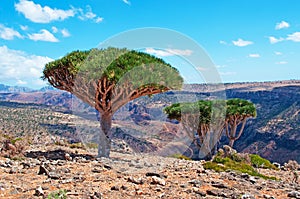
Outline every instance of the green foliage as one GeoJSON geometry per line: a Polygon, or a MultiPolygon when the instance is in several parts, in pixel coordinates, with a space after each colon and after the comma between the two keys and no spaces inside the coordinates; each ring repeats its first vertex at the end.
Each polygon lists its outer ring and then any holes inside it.
{"type": "Polygon", "coordinates": [[[184,155],[180,154],[174,154],[169,157],[180,159],[187,160],[192,160],[192,159],[184,155]]]}
{"type": "Polygon", "coordinates": [[[94,149],[96,149],[98,146],[98,144],[93,142],[90,142],[85,144],[87,148],[94,149]]]}
{"type": "MultiPolygon", "coordinates": [[[[93,49],[86,51],[73,51],[60,59],[47,63],[44,69],[42,79],[49,79],[55,78],[54,72],[66,71],[60,75],[65,77],[66,80],[71,78],[75,79],[77,75],[85,78],[85,82],[87,83],[101,79],[106,78],[111,82],[116,83],[135,67],[139,67],[139,73],[136,74],[137,78],[149,78],[142,81],[147,82],[151,82],[158,85],[150,85],[153,86],[161,86],[163,82],[169,82],[165,86],[167,85],[176,89],[181,87],[183,80],[179,74],[178,70],[174,68],[163,60],[155,57],[146,53],[125,49],[113,48],[112,47],[105,49],[93,49]]],[[[136,81],[132,83],[138,84],[140,82],[136,81]]],[[[54,87],[56,84],[51,83],[54,87]]]]}
{"type": "Polygon", "coordinates": [[[237,155],[229,157],[224,157],[217,155],[216,155],[213,160],[214,161],[205,162],[204,164],[204,168],[214,170],[218,172],[230,171],[231,170],[243,173],[246,173],[252,176],[256,176],[264,179],[279,180],[275,177],[271,176],[267,176],[260,173],[249,163],[245,160],[242,159],[244,158],[238,158],[237,160],[237,157],[241,157],[237,155]]]}
{"type": "Polygon", "coordinates": [[[216,170],[214,171],[218,172],[224,172],[226,169],[224,166],[215,162],[205,162],[204,167],[204,169],[216,170]]]}
{"type": "Polygon", "coordinates": [[[10,143],[14,145],[15,145],[17,141],[22,141],[22,138],[18,137],[14,138],[9,138],[10,143]]]}
{"type": "Polygon", "coordinates": [[[213,162],[218,163],[224,164],[230,161],[230,158],[228,157],[222,158],[224,157],[216,156],[213,160],[213,162]]]}
{"type": "MultiPolygon", "coordinates": [[[[169,106],[164,109],[164,111],[168,116],[169,119],[173,119],[180,120],[182,114],[199,114],[199,123],[210,123],[212,116],[212,111],[218,112],[219,111],[226,111],[226,118],[235,115],[244,115],[250,117],[256,117],[256,109],[253,103],[246,100],[235,98],[237,99],[230,99],[225,101],[219,100],[210,101],[206,100],[200,100],[196,102],[192,103],[176,103],[169,106]]],[[[218,114],[221,115],[221,113],[218,114]]]]}
{"type": "Polygon", "coordinates": [[[85,149],[85,146],[80,142],[76,143],[73,143],[69,144],[70,149],[71,148],[84,149],[85,149]]]}
{"type": "Polygon", "coordinates": [[[43,73],[42,79],[46,79],[48,73],[54,70],[63,68],[70,71],[72,75],[73,74],[76,75],[80,67],[80,63],[81,65],[87,57],[89,55],[90,51],[73,51],[62,58],[48,63],[45,66],[43,73]]]}
{"type": "Polygon", "coordinates": [[[15,157],[11,157],[10,159],[16,161],[22,161],[26,159],[23,157],[17,156],[13,156],[15,157]]]}
{"type": "Polygon", "coordinates": [[[272,169],[277,170],[279,169],[268,160],[263,158],[256,154],[251,154],[249,155],[251,159],[251,163],[254,167],[261,168],[272,169]]]}
{"type": "Polygon", "coordinates": [[[253,103],[246,100],[241,99],[237,98],[233,99],[230,99],[226,101],[226,115],[227,117],[235,115],[241,115],[251,117],[256,117],[256,109],[253,103]]]}
{"type": "Polygon", "coordinates": [[[47,197],[47,199],[66,199],[67,197],[66,190],[57,190],[59,191],[51,192],[47,197]]]}

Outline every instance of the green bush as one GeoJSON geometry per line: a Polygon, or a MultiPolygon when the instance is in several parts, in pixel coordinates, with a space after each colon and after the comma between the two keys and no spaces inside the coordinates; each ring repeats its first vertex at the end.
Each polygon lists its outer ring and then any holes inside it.
{"type": "Polygon", "coordinates": [[[272,169],[277,170],[279,169],[268,160],[263,158],[256,154],[250,154],[251,162],[252,166],[256,167],[257,168],[261,168],[272,169]]]}
{"type": "Polygon", "coordinates": [[[54,192],[53,192],[48,195],[47,198],[48,199],[65,199],[67,198],[66,191],[67,190],[59,190],[54,192]]]}
{"type": "Polygon", "coordinates": [[[174,154],[169,157],[180,159],[187,160],[192,160],[192,159],[188,157],[181,154],[174,154]]]}
{"type": "MultiPolygon", "coordinates": [[[[242,157],[237,155],[233,155],[230,157],[223,157],[216,155],[212,161],[206,162],[204,164],[204,168],[214,170],[218,172],[229,171],[231,170],[239,172],[248,174],[252,176],[256,176],[264,179],[279,180],[275,177],[271,176],[267,176],[260,173],[253,167],[253,162],[249,163],[246,159],[240,158],[242,157]]],[[[253,156],[256,157],[253,159],[257,160],[257,159],[261,161],[259,161],[260,163],[263,159],[265,163],[267,161],[266,160],[262,158],[257,158],[257,156],[253,156]]]]}
{"type": "Polygon", "coordinates": [[[85,146],[80,142],[76,143],[69,144],[69,147],[75,149],[73,148],[80,149],[85,149],[85,146]]]}
{"type": "Polygon", "coordinates": [[[92,149],[97,149],[98,148],[98,144],[96,143],[90,142],[85,144],[87,148],[92,149]]]}

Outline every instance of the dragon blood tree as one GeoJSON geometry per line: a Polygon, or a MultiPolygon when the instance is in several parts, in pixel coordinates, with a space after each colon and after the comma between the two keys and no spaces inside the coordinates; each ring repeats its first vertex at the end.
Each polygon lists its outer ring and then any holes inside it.
{"type": "Polygon", "coordinates": [[[191,140],[200,151],[199,158],[204,158],[208,159],[212,157],[212,151],[216,146],[216,145],[219,140],[221,135],[224,128],[225,110],[225,102],[221,100],[208,101],[206,100],[201,100],[196,102],[190,103],[176,103],[169,106],[164,109],[169,119],[175,119],[181,122],[183,128],[191,140]]]}
{"type": "Polygon", "coordinates": [[[100,128],[98,148],[98,157],[109,157],[112,135],[111,131],[113,114],[121,107],[130,101],[143,96],[161,93],[173,89],[180,89],[183,83],[183,80],[178,71],[169,64],[161,59],[145,53],[132,50],[115,48],[110,47],[105,49],[93,49],[86,51],[74,51],[57,60],[47,63],[44,69],[42,78],[50,83],[53,87],[70,92],[85,103],[95,108],[100,113],[100,128]]]}
{"type": "Polygon", "coordinates": [[[242,99],[238,99],[221,100],[214,100],[210,101],[202,100],[191,103],[176,103],[169,106],[164,109],[169,119],[175,119],[181,122],[184,129],[187,134],[193,142],[199,148],[202,153],[200,158],[211,158],[216,151],[216,145],[224,131],[229,139],[229,144],[232,148],[235,141],[240,138],[246,124],[247,118],[256,117],[256,109],[254,103],[242,99]],[[215,151],[211,150],[215,149],[215,151]]]}
{"type": "Polygon", "coordinates": [[[254,104],[253,103],[242,99],[237,98],[233,99],[230,99],[226,101],[226,117],[224,126],[226,134],[229,139],[229,147],[233,147],[234,142],[238,139],[239,139],[242,134],[243,131],[246,124],[247,119],[252,117],[256,117],[256,109],[254,104]]]}

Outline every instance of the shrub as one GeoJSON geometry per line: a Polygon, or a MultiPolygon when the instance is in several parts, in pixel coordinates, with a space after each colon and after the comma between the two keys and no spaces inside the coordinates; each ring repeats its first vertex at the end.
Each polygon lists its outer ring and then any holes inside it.
{"type": "MultiPolygon", "coordinates": [[[[251,163],[246,159],[248,158],[243,158],[244,155],[240,156],[239,154],[234,154],[229,157],[222,157],[218,155],[216,155],[212,161],[206,162],[204,164],[204,168],[206,169],[210,169],[214,170],[218,172],[229,171],[231,170],[243,173],[246,173],[252,176],[255,176],[260,177],[264,179],[279,180],[275,177],[271,176],[267,176],[260,173],[254,168],[252,162],[251,163]]],[[[266,162],[266,160],[262,158],[260,159],[256,157],[258,156],[253,156],[260,160],[259,162],[263,160],[266,162]]]]}
{"type": "Polygon", "coordinates": [[[97,149],[98,148],[98,144],[97,143],[89,142],[91,143],[87,143],[85,144],[87,148],[93,149],[97,149]]]}
{"type": "Polygon", "coordinates": [[[70,149],[71,148],[82,149],[85,149],[85,146],[80,142],[76,143],[69,144],[70,149]]]}
{"type": "Polygon", "coordinates": [[[179,159],[188,160],[192,160],[192,159],[184,155],[180,154],[174,154],[169,157],[171,157],[179,159]]]}
{"type": "Polygon", "coordinates": [[[251,162],[252,166],[256,167],[257,168],[261,168],[272,169],[277,170],[279,169],[268,160],[263,158],[260,156],[256,154],[250,154],[249,157],[251,158],[251,162]]]}
{"type": "Polygon", "coordinates": [[[67,190],[59,190],[54,192],[53,192],[48,195],[47,198],[48,199],[65,199],[67,198],[66,191],[67,190]]]}

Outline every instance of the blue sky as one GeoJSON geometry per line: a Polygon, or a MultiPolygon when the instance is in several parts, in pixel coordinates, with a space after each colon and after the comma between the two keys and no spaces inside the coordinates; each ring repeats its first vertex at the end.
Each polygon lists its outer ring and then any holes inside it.
{"type": "MultiPolygon", "coordinates": [[[[193,0],[189,1],[169,0],[160,1],[156,0],[71,0],[57,1],[35,0],[2,0],[0,6],[0,83],[38,88],[47,85],[39,79],[45,63],[58,58],[73,50],[83,50],[97,47],[100,43],[114,35],[136,28],[155,27],[171,29],[189,37],[198,43],[207,53],[213,61],[223,82],[263,81],[300,79],[300,70],[299,66],[300,60],[300,1],[290,0],[242,0],[193,0]]],[[[177,59],[171,59],[169,54],[149,47],[151,53],[170,61],[177,67],[182,67],[177,59]]],[[[188,55],[194,52],[190,49],[166,49],[178,55],[183,54],[188,55]]]]}

